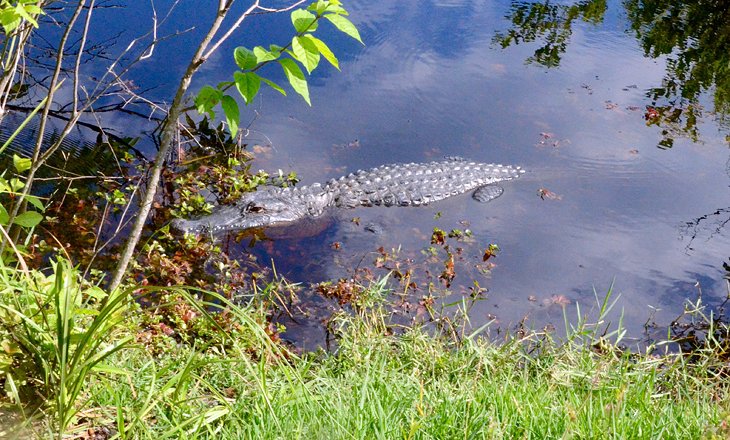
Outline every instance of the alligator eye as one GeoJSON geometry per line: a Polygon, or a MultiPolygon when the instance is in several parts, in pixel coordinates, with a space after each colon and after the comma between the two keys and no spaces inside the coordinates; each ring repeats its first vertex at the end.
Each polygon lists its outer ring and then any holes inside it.
{"type": "Polygon", "coordinates": [[[243,212],[245,213],[254,212],[252,213],[259,212],[260,212],[264,210],[264,208],[260,206],[258,206],[253,202],[249,202],[244,208],[243,212]]]}

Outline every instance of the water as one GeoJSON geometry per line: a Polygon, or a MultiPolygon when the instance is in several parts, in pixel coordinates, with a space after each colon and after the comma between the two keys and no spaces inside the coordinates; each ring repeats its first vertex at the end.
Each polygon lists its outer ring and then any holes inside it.
{"type": "MultiPolygon", "coordinates": [[[[670,94],[648,97],[646,91],[666,85],[668,55],[648,58],[632,30],[623,3],[612,1],[595,25],[575,19],[555,67],[526,62],[542,44],[540,40],[501,48],[494,38],[514,27],[506,17],[523,3],[452,0],[431,1],[400,0],[375,2],[351,1],[346,4],[366,46],[328,30],[321,35],[340,58],[342,73],[322,64],[310,81],[312,108],[292,93],[286,98],[267,88],[241,118],[253,122],[249,142],[272,147],[255,162],[258,169],[296,171],[304,184],[319,182],[359,169],[395,162],[426,161],[456,154],[478,161],[521,165],[530,172],[519,180],[505,183],[505,194],[488,204],[478,204],[465,195],[423,208],[358,209],[329,216],[326,221],[300,235],[257,244],[252,250],[231,240],[227,243],[234,253],[253,252],[265,261],[273,257],[278,271],[296,282],[310,283],[349,275],[351,267],[371,265],[378,247],[401,248],[401,255],[420,259],[433,229],[470,228],[475,242],[467,247],[451,291],[458,292],[470,286],[472,277],[490,291],[470,312],[475,327],[496,317],[497,325],[510,326],[527,316],[532,327],[562,322],[562,302],[579,303],[585,310],[595,304],[594,288],[601,297],[612,285],[620,296],[614,318],[622,311],[631,334],[639,336],[648,317],[667,325],[700,290],[708,303],[720,303],[729,293],[722,264],[730,257],[730,201],[727,142],[721,114],[713,114],[713,97],[705,93],[694,94],[704,109],[696,141],[683,122],[650,125],[659,117],[649,113],[671,101],[670,94]],[[497,243],[501,250],[489,275],[472,269],[489,243],[497,243]],[[375,222],[382,231],[377,235],[365,230],[364,225],[375,222]],[[671,150],[657,147],[668,138],[673,142],[671,150]]],[[[234,46],[285,42],[290,20],[286,15],[253,18],[248,33],[223,48],[194,81],[197,87],[227,79],[234,67],[230,54],[234,46]]],[[[138,69],[140,86],[161,86],[150,93],[169,100],[172,94],[166,76],[175,76],[186,62],[195,33],[164,42],[147,68],[138,69]]],[[[314,321],[297,325],[289,321],[289,338],[314,344],[322,334],[314,321]]],[[[195,5],[183,3],[166,31],[188,27],[195,5]]],[[[262,73],[283,84],[282,74],[271,66],[262,73]]]]}

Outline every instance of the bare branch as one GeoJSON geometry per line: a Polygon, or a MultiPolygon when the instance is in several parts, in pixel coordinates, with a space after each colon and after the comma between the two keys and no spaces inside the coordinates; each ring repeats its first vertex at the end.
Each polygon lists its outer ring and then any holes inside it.
{"type": "Polygon", "coordinates": [[[150,172],[150,178],[140,208],[112,279],[108,290],[114,291],[121,283],[131,260],[152,206],[167,155],[172,145],[178,118],[182,112],[185,95],[190,85],[193,76],[201,66],[205,59],[203,55],[220,28],[226,16],[226,10],[220,10],[210,27],[206,35],[200,43],[185,72],[180,82],[168,114],[167,122],[164,124],[160,146],[155,162],[150,172]]]}
{"type": "Polygon", "coordinates": [[[155,9],[154,10],[154,4],[152,5],[153,9],[153,44],[150,45],[148,51],[141,56],[140,59],[141,60],[147,59],[151,57],[154,51],[155,45],[156,40],[157,42],[157,13],[155,9]]]}
{"type": "Polygon", "coordinates": [[[258,9],[267,13],[276,13],[285,12],[290,10],[300,5],[306,1],[307,0],[299,0],[289,6],[282,8],[269,8],[261,6],[260,5],[258,9]]]}
{"type": "Polygon", "coordinates": [[[78,98],[79,78],[80,64],[84,49],[87,39],[89,27],[94,7],[95,0],[91,0],[90,5],[89,5],[83,31],[77,56],[73,76],[74,74],[73,89],[73,113],[76,114],[78,110],[78,98]]]}
{"type": "MultiPolygon", "coordinates": [[[[255,0],[253,4],[233,23],[225,34],[207,51],[203,57],[203,60],[206,60],[236,31],[247,17],[253,14],[258,10],[264,11],[268,13],[281,12],[286,12],[304,3],[307,0],[298,0],[288,6],[281,8],[268,8],[260,5],[260,0],[255,0]]],[[[220,6],[219,11],[227,10],[220,6]]],[[[220,2],[221,5],[226,1],[222,0],[220,2]]]]}

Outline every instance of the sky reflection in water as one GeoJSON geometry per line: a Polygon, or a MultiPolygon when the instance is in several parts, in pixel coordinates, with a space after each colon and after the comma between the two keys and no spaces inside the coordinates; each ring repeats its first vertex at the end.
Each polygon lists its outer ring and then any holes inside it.
{"type": "MultiPolygon", "coordinates": [[[[323,65],[310,83],[313,105],[311,109],[292,93],[286,99],[267,89],[243,119],[252,119],[254,108],[260,115],[252,126],[251,143],[272,144],[272,154],[259,157],[255,167],[299,172],[303,185],[389,162],[425,161],[455,154],[480,161],[523,165],[530,172],[518,181],[506,183],[504,196],[484,206],[463,196],[420,209],[360,209],[344,213],[315,237],[257,245],[255,251],[262,257],[274,256],[279,271],[295,281],[313,282],[347,275],[342,265],[372,262],[377,246],[402,247],[404,255],[419,256],[433,228],[464,228],[460,222],[468,221],[477,241],[467,259],[474,264],[481,256],[478,249],[495,242],[502,248],[490,279],[477,279],[490,293],[472,311],[473,324],[478,327],[493,315],[504,325],[516,322],[529,313],[531,326],[563,322],[560,306],[545,305],[553,295],[562,295],[586,309],[594,304],[593,287],[602,295],[614,281],[629,330],[636,336],[654,307],[660,309],[656,320],[665,324],[681,312],[684,301],[697,295],[696,281],[710,302],[719,302],[727,293],[722,264],[730,255],[730,233],[714,224],[730,214],[711,215],[696,229],[686,224],[730,205],[726,135],[708,115],[700,121],[701,143],[675,136],[672,150],[660,150],[661,128],[646,125],[647,90],[661,86],[667,59],[647,59],[625,20],[620,2],[609,2],[604,19],[593,25],[576,20],[556,68],[526,63],[540,45],[532,42],[503,49],[493,39],[509,28],[509,2],[399,0],[375,2],[348,2],[352,20],[360,29],[366,47],[333,32],[325,36],[340,57],[342,73],[323,65]],[[377,236],[349,222],[352,217],[382,225],[384,232],[377,236]],[[537,194],[541,187],[561,196],[559,200],[542,200],[537,194]],[[339,252],[328,247],[331,242],[342,243],[339,252]]],[[[251,31],[233,45],[281,42],[281,30],[290,27],[287,15],[250,21],[251,31]]],[[[234,66],[228,56],[218,56],[196,80],[199,85],[225,80],[234,66]]],[[[456,282],[468,287],[472,280],[457,275],[456,282]]],[[[273,79],[285,82],[276,70],[270,70],[273,79]]],[[[708,111],[712,110],[712,99],[703,99],[708,111]]]]}

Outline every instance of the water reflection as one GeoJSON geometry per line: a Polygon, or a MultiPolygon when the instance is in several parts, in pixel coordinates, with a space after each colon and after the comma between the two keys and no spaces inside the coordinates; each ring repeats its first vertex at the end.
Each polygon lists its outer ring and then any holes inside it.
{"type": "Polygon", "coordinates": [[[506,32],[497,32],[494,40],[504,48],[514,45],[539,41],[541,45],[527,61],[537,63],[547,67],[556,67],[560,64],[562,55],[566,51],[568,43],[572,34],[572,26],[576,20],[594,24],[600,23],[603,19],[607,8],[606,0],[589,0],[567,5],[547,2],[512,2],[509,13],[505,17],[511,21],[512,27],[506,32]]]}
{"type": "MultiPolygon", "coordinates": [[[[308,243],[283,240],[255,250],[263,259],[275,254],[279,270],[299,281],[317,281],[307,275],[317,266],[317,276],[339,277],[347,275],[347,263],[367,264],[377,246],[400,246],[409,257],[418,257],[433,226],[448,229],[467,222],[480,246],[493,241],[503,249],[489,278],[477,273],[474,278],[490,289],[488,297],[472,309],[476,325],[496,316],[500,325],[518,322],[528,313],[534,325],[541,326],[547,321],[562,322],[561,298],[588,308],[593,301],[593,286],[601,295],[615,278],[627,324],[636,335],[653,308],[658,306],[657,321],[669,322],[681,310],[684,299],[696,294],[695,282],[700,279],[706,296],[724,297],[723,268],[717,264],[726,259],[728,240],[726,232],[703,244],[688,258],[684,250],[687,242],[678,225],[727,204],[725,169],[726,152],[710,146],[723,142],[711,129],[715,124],[706,111],[696,120],[706,125],[702,138],[707,145],[693,144],[683,125],[671,126],[678,118],[647,116],[649,107],[660,113],[659,103],[643,92],[659,85],[666,71],[663,59],[646,59],[633,36],[625,34],[625,15],[617,14],[618,3],[586,2],[546,6],[531,16],[530,3],[509,3],[485,7],[477,2],[461,2],[462,8],[449,8],[434,2],[399,2],[399,9],[389,2],[377,7],[360,3],[352,18],[362,16],[367,44],[343,70],[344,75],[330,77],[324,87],[318,89],[314,112],[288,107],[285,119],[274,109],[259,124],[279,149],[270,162],[295,168],[306,183],[387,162],[416,160],[450,154],[525,165],[532,173],[509,187],[502,198],[483,207],[461,198],[424,210],[357,211],[335,219],[336,226],[308,243]],[[514,12],[520,4],[524,23],[537,17],[554,19],[531,39],[539,45],[547,34],[555,45],[544,53],[559,56],[560,68],[544,70],[523,62],[534,53],[529,44],[500,51],[492,41],[505,9],[514,12]],[[656,132],[645,125],[656,122],[680,148],[670,154],[655,148],[656,132]],[[377,237],[351,226],[350,216],[384,223],[385,231],[377,237]],[[296,261],[287,267],[286,256],[301,243],[314,266],[300,271],[296,261]],[[422,34],[421,27],[438,34],[443,27],[436,23],[424,24],[420,6],[434,22],[443,19],[455,31],[441,40],[422,34]],[[538,193],[542,188],[562,197],[543,200],[538,193]],[[336,251],[329,244],[342,243],[336,251]],[[450,52],[444,42],[455,45],[450,52]]],[[[467,270],[455,282],[468,286],[471,273],[467,270]]]]}
{"type": "MultiPolygon", "coordinates": [[[[644,115],[647,125],[660,126],[663,139],[659,143],[660,148],[672,148],[677,137],[685,136],[694,141],[700,140],[698,121],[712,112],[726,130],[730,106],[730,6],[727,2],[701,1],[628,0],[623,3],[631,28],[646,56],[653,58],[666,58],[666,72],[660,86],[650,86],[645,95],[652,100],[644,115]],[[713,96],[713,110],[708,111],[702,106],[703,94],[709,90],[713,96]]],[[[605,0],[593,0],[567,4],[556,4],[548,2],[512,2],[507,16],[512,26],[505,32],[497,32],[494,40],[504,48],[523,43],[538,42],[538,47],[528,61],[548,67],[559,66],[568,46],[576,22],[597,24],[603,21],[607,8],[605,0]]]]}
{"type": "MultiPolygon", "coordinates": [[[[470,228],[474,242],[465,246],[452,288],[455,298],[468,294],[473,278],[490,291],[471,310],[475,327],[495,318],[504,327],[521,321],[526,314],[534,327],[563,322],[563,306],[589,308],[594,302],[593,287],[602,295],[614,280],[631,334],[638,334],[654,306],[658,323],[667,323],[682,310],[684,299],[696,294],[699,279],[706,297],[723,298],[726,292],[728,229],[716,227],[726,219],[729,205],[724,150],[713,146],[722,144],[726,103],[724,87],[719,87],[729,55],[722,53],[722,35],[714,42],[699,42],[691,35],[662,38],[652,30],[666,9],[682,23],[690,13],[699,18],[708,9],[708,20],[719,20],[719,6],[681,12],[689,4],[638,4],[597,1],[567,2],[482,2],[474,0],[396,0],[380,2],[353,1],[351,13],[367,45],[360,47],[335,39],[331,46],[340,57],[342,74],[324,67],[311,82],[313,107],[266,90],[244,116],[256,133],[244,143],[257,144],[255,169],[297,171],[303,185],[392,162],[420,162],[451,155],[526,166],[530,173],[508,187],[501,198],[483,206],[464,195],[423,209],[362,209],[335,213],[319,225],[296,226],[292,234],[266,231],[266,236],[231,237],[223,247],[243,262],[253,252],[263,264],[275,263],[278,272],[305,284],[352,275],[352,269],[368,267],[381,276],[388,270],[373,267],[381,246],[388,252],[395,247],[420,270],[437,279],[444,261],[428,261],[428,244],[432,229],[470,228]],[[476,269],[488,244],[495,243],[503,250],[489,262],[497,265],[487,274],[476,269]],[[707,89],[713,96],[716,114],[707,109],[707,89]],[[669,152],[654,148],[657,144],[682,146],[669,152]],[[370,223],[381,226],[379,235],[365,229],[370,223]],[[702,55],[692,52],[715,44],[702,55]],[[701,76],[692,66],[704,64],[701,76]],[[666,132],[657,139],[655,126],[666,132]],[[696,218],[690,230],[681,227],[696,218]],[[716,55],[716,67],[708,60],[716,55]]],[[[189,40],[168,40],[135,78],[140,87],[162,100],[169,98],[169,77],[185,63],[189,40]]],[[[282,41],[282,30],[292,26],[287,16],[271,17],[253,23],[231,47],[282,41]]],[[[222,54],[196,81],[215,84],[232,66],[222,54]]],[[[186,28],[200,18],[183,8],[181,21],[168,24],[171,29],[186,28]]],[[[296,324],[316,330],[322,316],[312,311],[313,320],[290,325],[296,340],[296,324]]],[[[131,17],[145,2],[133,2],[125,13],[131,17]]],[[[419,284],[417,295],[428,293],[428,281],[419,284]]],[[[326,302],[310,291],[311,304],[326,302]]],[[[109,33],[117,22],[110,16],[109,33]]],[[[196,8],[194,1],[180,7],[196,8]]]]}
{"type": "MultiPolygon", "coordinates": [[[[79,122],[70,135],[61,140],[59,153],[50,157],[45,166],[41,168],[39,176],[42,180],[50,176],[57,177],[53,180],[93,179],[98,176],[111,176],[124,175],[125,161],[136,160],[142,161],[146,156],[134,146],[139,139],[121,137],[92,124],[79,122]]],[[[21,157],[31,157],[39,129],[39,117],[34,117],[28,121],[24,129],[17,134],[4,152],[0,156],[0,165],[11,164],[12,155],[16,154],[21,157]]],[[[0,145],[7,141],[26,118],[28,113],[11,112],[4,115],[3,123],[0,127],[0,145]]],[[[57,116],[51,119],[45,132],[43,144],[46,148],[59,140],[66,117],[57,116]]]]}

